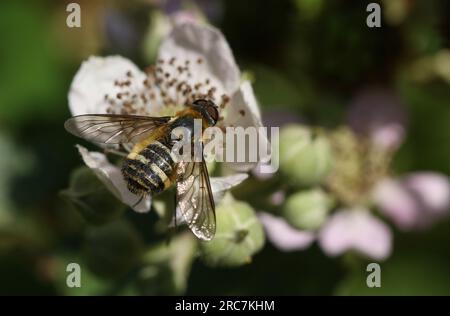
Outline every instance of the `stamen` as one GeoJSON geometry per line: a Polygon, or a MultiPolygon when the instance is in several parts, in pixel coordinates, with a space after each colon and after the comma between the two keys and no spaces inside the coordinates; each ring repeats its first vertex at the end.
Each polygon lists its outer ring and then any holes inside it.
{"type": "Polygon", "coordinates": [[[230,97],[228,95],[224,94],[221,97],[222,101],[220,105],[220,108],[223,109],[227,106],[226,105],[230,102],[230,97]]]}
{"type": "MultiPolygon", "coordinates": [[[[190,68],[191,60],[184,60],[181,64],[176,62],[176,56],[167,60],[158,59],[155,65],[145,68],[145,78],[138,82],[134,79],[136,76],[131,70],[126,72],[124,80],[114,80],[114,85],[118,90],[113,98],[105,93],[104,99],[109,105],[107,109],[107,113],[118,113],[129,114],[140,113],[143,115],[149,115],[149,108],[157,102],[164,106],[188,105],[197,99],[209,99],[217,103],[216,100],[217,87],[211,85],[212,82],[210,78],[201,78],[193,84],[189,84],[190,78],[193,76],[190,68]]],[[[224,108],[230,98],[223,94],[220,99],[221,101],[220,108],[224,108]]],[[[203,63],[203,59],[198,57],[197,62],[199,64],[203,63]]],[[[222,115],[219,120],[224,120],[222,115]]]]}

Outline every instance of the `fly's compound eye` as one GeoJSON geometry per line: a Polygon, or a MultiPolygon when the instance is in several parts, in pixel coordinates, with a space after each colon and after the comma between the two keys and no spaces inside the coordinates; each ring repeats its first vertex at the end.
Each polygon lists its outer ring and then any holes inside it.
{"type": "Polygon", "coordinates": [[[200,99],[194,101],[193,104],[199,107],[203,113],[207,114],[214,126],[216,124],[219,118],[219,115],[218,108],[213,102],[209,100],[200,99]]]}
{"type": "Polygon", "coordinates": [[[218,121],[219,115],[217,107],[213,104],[211,105],[209,105],[206,109],[211,118],[213,119],[215,123],[218,121]]]}

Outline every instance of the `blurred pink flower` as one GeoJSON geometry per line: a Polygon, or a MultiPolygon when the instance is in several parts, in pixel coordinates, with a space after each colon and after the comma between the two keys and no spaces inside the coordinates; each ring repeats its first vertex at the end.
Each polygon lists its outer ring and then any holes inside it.
{"type": "Polygon", "coordinates": [[[438,173],[428,172],[415,172],[404,178],[404,185],[419,198],[423,205],[425,210],[436,215],[445,215],[448,213],[450,204],[450,181],[447,177],[438,173]]]}
{"type": "MultiPolygon", "coordinates": [[[[380,260],[386,259],[392,252],[392,233],[390,228],[367,208],[361,207],[350,207],[336,210],[327,220],[319,230],[313,232],[297,230],[289,225],[283,218],[265,214],[259,215],[266,229],[268,239],[279,249],[286,251],[306,249],[315,239],[327,256],[337,256],[349,251],[355,251],[371,259],[380,260]]],[[[407,175],[402,178],[381,178],[374,186],[369,197],[369,203],[379,208],[380,212],[394,222],[396,226],[403,230],[419,229],[428,227],[437,220],[442,218],[450,212],[450,179],[442,174],[431,172],[415,172],[407,175]]],[[[369,138],[376,147],[391,154],[400,146],[405,137],[407,117],[400,98],[390,89],[373,87],[358,93],[351,103],[348,115],[348,124],[357,134],[369,138]]]]}
{"type": "Polygon", "coordinates": [[[319,233],[318,240],[319,244],[325,253],[330,256],[336,256],[350,250],[356,251],[372,259],[381,260],[385,259],[390,255],[392,246],[392,235],[389,227],[380,220],[370,214],[367,209],[342,209],[333,214],[321,229],[319,233]]]}
{"type": "Polygon", "coordinates": [[[280,206],[283,204],[286,198],[286,194],[285,191],[281,190],[279,190],[270,195],[270,201],[273,205],[280,206]]]}
{"type": "Polygon", "coordinates": [[[395,92],[385,88],[376,87],[372,87],[361,91],[351,101],[347,119],[349,126],[357,133],[369,137],[376,144],[383,148],[396,150],[404,140],[405,134],[405,130],[407,119],[406,111],[404,110],[402,102],[395,92]]]}
{"type": "Polygon", "coordinates": [[[171,21],[174,25],[180,25],[184,23],[196,23],[201,22],[201,18],[193,12],[191,11],[183,10],[185,11],[178,11],[170,15],[170,19],[171,21]]]}
{"type": "Polygon", "coordinates": [[[401,179],[385,179],[378,184],[375,188],[373,198],[382,213],[393,221],[400,229],[405,230],[419,229],[428,227],[437,220],[448,214],[450,209],[450,182],[447,177],[438,173],[428,172],[416,172],[408,175],[401,179]]]}
{"type": "Polygon", "coordinates": [[[342,209],[334,213],[321,229],[317,232],[299,230],[292,227],[282,218],[263,212],[258,215],[264,226],[267,234],[267,237],[274,246],[283,251],[293,251],[307,249],[316,239],[323,251],[329,256],[335,256],[340,255],[350,250],[354,250],[365,256],[372,259],[381,260],[385,259],[390,255],[392,246],[392,235],[389,227],[380,220],[370,214],[369,210],[363,209],[342,209]]]}
{"type": "Polygon", "coordinates": [[[265,212],[260,212],[258,216],[262,223],[265,229],[268,238],[274,246],[283,251],[289,251],[302,250],[307,248],[311,245],[315,238],[314,233],[305,231],[301,231],[294,228],[289,225],[283,218],[275,216],[265,212]]]}

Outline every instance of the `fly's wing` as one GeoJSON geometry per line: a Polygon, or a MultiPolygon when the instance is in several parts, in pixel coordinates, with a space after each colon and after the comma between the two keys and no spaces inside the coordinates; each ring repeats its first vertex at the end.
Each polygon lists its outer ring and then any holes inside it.
{"type": "Polygon", "coordinates": [[[76,136],[95,143],[113,144],[134,143],[152,134],[158,128],[168,123],[171,117],[167,116],[163,117],[154,117],[127,115],[101,114],[86,114],[72,117],[67,120],[64,125],[67,131],[76,136]]]}
{"type": "Polygon", "coordinates": [[[186,221],[188,226],[195,235],[202,240],[209,241],[214,237],[216,229],[216,221],[214,200],[211,189],[207,167],[203,158],[201,162],[179,162],[177,165],[177,171],[178,177],[176,187],[177,211],[179,211],[182,218],[186,221]]]}

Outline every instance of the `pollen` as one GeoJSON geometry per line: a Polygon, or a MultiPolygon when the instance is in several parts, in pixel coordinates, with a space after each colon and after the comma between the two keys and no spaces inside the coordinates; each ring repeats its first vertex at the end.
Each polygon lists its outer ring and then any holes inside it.
{"type": "Polygon", "coordinates": [[[159,58],[155,64],[145,68],[144,77],[130,70],[124,72],[123,78],[118,78],[113,81],[113,93],[105,94],[104,99],[108,104],[106,111],[113,114],[142,115],[157,116],[162,113],[173,115],[172,113],[176,107],[190,104],[197,99],[209,99],[221,107],[218,109],[224,109],[226,105],[230,102],[230,96],[220,93],[214,77],[209,77],[201,76],[203,67],[205,67],[203,58],[199,58],[192,60],[187,59],[180,61],[175,57],[165,59],[159,58]],[[167,107],[167,111],[163,109],[167,107]]]}

